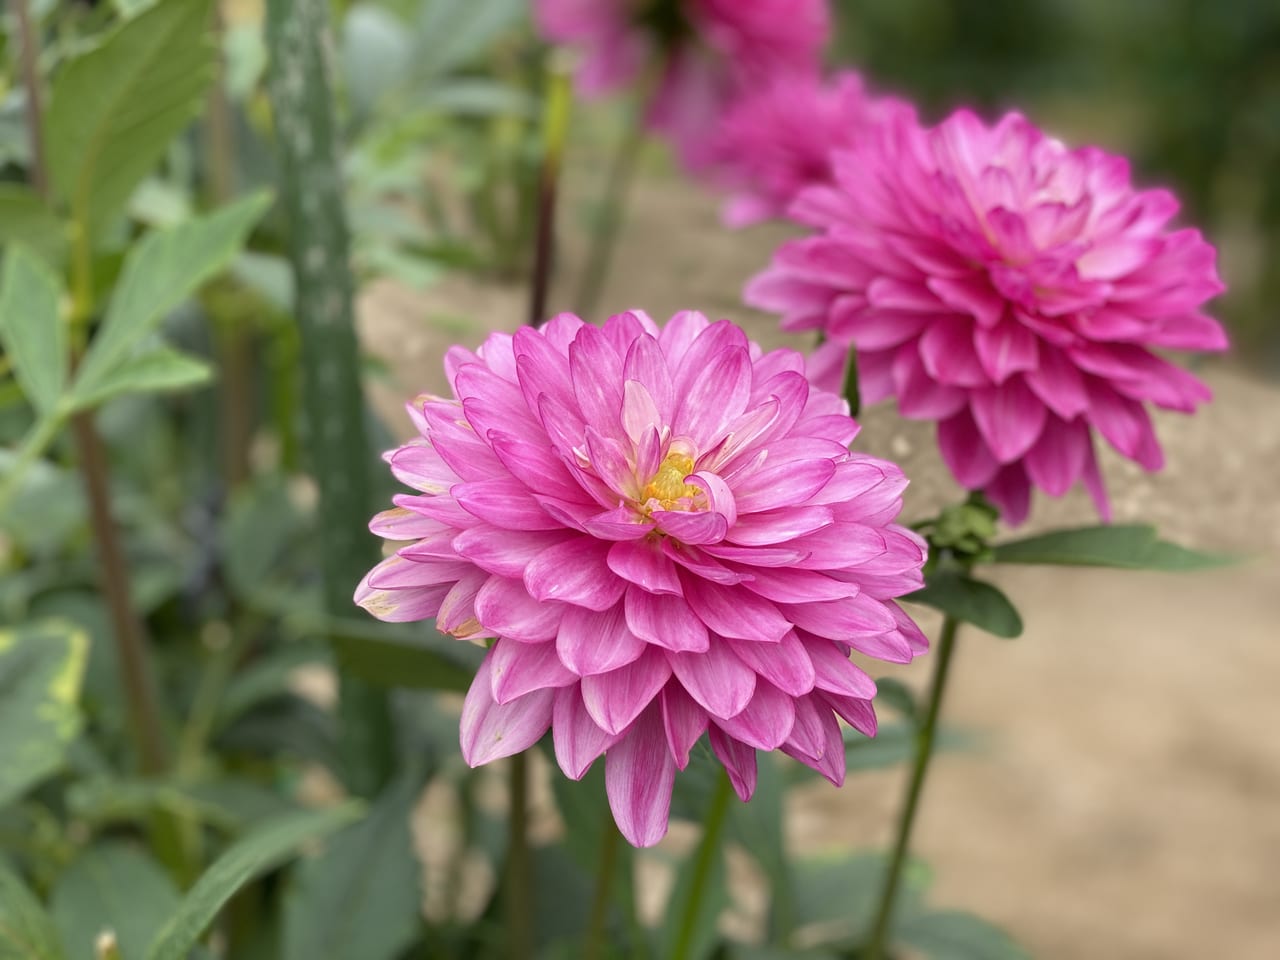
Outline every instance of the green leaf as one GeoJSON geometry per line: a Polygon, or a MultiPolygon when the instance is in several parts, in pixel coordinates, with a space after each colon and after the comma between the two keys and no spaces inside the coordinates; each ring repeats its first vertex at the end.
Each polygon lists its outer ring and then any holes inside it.
{"type": "Polygon", "coordinates": [[[1102,525],[1053,531],[1028,538],[997,545],[994,549],[994,561],[1000,563],[1065,565],[1172,571],[1190,571],[1232,564],[1234,558],[1194,551],[1159,539],[1155,528],[1148,525],[1102,525]]]}
{"type": "Polygon", "coordinates": [[[72,389],[75,402],[83,404],[85,398],[97,394],[122,365],[128,364],[136,347],[156,329],[166,316],[209,278],[221,270],[239,251],[248,233],[269,205],[270,198],[261,192],[209,215],[166,230],[152,232],[129,252],[102,325],[85,358],[72,389]]]}
{"type": "Polygon", "coordinates": [[[330,960],[394,960],[414,942],[421,926],[421,869],[415,856],[409,818],[420,793],[421,777],[410,773],[389,785],[371,807],[366,818],[332,838],[321,855],[301,862],[294,871],[284,906],[283,960],[311,960],[320,956],[330,960]]]}
{"type": "Polygon", "coordinates": [[[83,631],[63,621],[46,621],[0,630],[0,808],[60,767],[69,744],[80,731],[81,717],[77,703],[87,657],[88,641],[83,631]]]}
{"type": "Polygon", "coordinates": [[[48,915],[18,875],[0,860],[0,960],[62,960],[64,955],[59,945],[56,931],[48,915]]]}
{"type": "Polygon", "coordinates": [[[37,411],[47,416],[51,414],[63,390],[68,364],[68,348],[66,332],[59,309],[61,284],[57,276],[24,246],[16,245],[8,249],[0,282],[0,340],[13,365],[15,374],[24,392],[37,411]]]}
{"type": "Polygon", "coordinates": [[[944,570],[934,574],[924,588],[903,598],[908,601],[927,605],[961,621],[972,624],[998,637],[1013,638],[1022,634],[1023,626],[1020,615],[1004,594],[993,585],[956,572],[944,570]]]}
{"type": "Polygon", "coordinates": [[[353,821],[360,813],[361,807],[355,803],[331,809],[284,815],[264,823],[233,845],[214,862],[185,896],[177,910],[152,942],[146,954],[147,960],[186,960],[188,953],[230,898],[245,884],[291,859],[303,845],[331,833],[353,821]]]}
{"type": "Polygon", "coordinates": [[[159,344],[129,357],[97,381],[96,386],[90,390],[79,390],[72,396],[72,410],[95,407],[110,399],[124,394],[170,392],[185,390],[208,383],[213,375],[213,368],[203,360],[165,345],[159,344]]]}
{"type": "Polygon", "coordinates": [[[132,844],[122,841],[106,841],[83,851],[59,877],[51,897],[51,913],[69,960],[95,960],[94,942],[100,934],[110,929],[115,935],[122,960],[142,960],[148,943],[179,904],[180,894],[163,868],[132,844]]]}
{"type": "Polygon", "coordinates": [[[69,204],[74,219],[94,238],[124,206],[132,191],[155,166],[172,140],[198,112],[214,74],[215,50],[210,34],[210,0],[163,0],[120,26],[98,45],[63,65],[55,77],[46,123],[49,164],[55,191],[69,204]]]}
{"type": "Polygon", "coordinates": [[[924,957],[934,960],[1029,960],[1029,954],[1018,945],[1003,931],[977,916],[957,911],[917,913],[903,917],[895,924],[894,935],[896,940],[912,947],[924,957]]]}
{"type": "Polygon", "coordinates": [[[334,634],[331,640],[338,663],[339,672],[382,686],[465,692],[469,689],[475,672],[475,665],[468,661],[478,661],[479,648],[467,648],[452,641],[440,640],[437,649],[427,645],[427,637],[420,643],[411,643],[362,635],[334,634]],[[450,650],[445,643],[457,648],[450,650]]]}
{"type": "Polygon", "coordinates": [[[28,187],[19,183],[0,183],[0,245],[6,246],[15,242],[23,243],[53,267],[60,265],[65,255],[67,234],[65,224],[58,219],[47,203],[28,187]]]}
{"type": "Polygon", "coordinates": [[[729,960],[840,960],[839,954],[828,950],[793,949],[771,946],[754,946],[735,944],[729,950],[729,960]]]}
{"type": "MultiPolygon", "coordinates": [[[[805,941],[828,944],[860,942],[869,933],[887,867],[887,858],[879,852],[857,852],[795,862],[792,866],[796,893],[797,927],[806,929],[805,941]]],[[[931,871],[922,861],[910,859],[904,868],[895,916],[900,919],[914,915],[919,910],[921,900],[932,879],[931,871]]]]}
{"type": "Polygon", "coordinates": [[[513,27],[526,12],[525,0],[434,0],[423,5],[417,31],[415,61],[419,74],[424,77],[439,76],[471,61],[499,38],[502,32],[513,27]]]}

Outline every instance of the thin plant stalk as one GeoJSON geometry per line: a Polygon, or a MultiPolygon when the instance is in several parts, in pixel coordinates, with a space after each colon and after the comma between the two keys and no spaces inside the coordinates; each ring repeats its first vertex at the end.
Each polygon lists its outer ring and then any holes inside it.
{"type": "Polygon", "coordinates": [[[916,735],[916,751],[907,795],[898,823],[895,845],[883,884],[871,936],[862,955],[863,960],[882,960],[888,947],[895,905],[909,848],[911,836],[930,761],[933,753],[940,710],[950,670],[959,623],[955,618],[948,616],[943,621],[938,648],[934,656],[934,673],[924,720],[916,735]]]}
{"type": "Polygon", "coordinates": [[[512,960],[528,960],[532,955],[534,903],[528,830],[528,809],[529,793],[527,753],[521,752],[511,757],[509,765],[509,793],[510,797],[508,850],[505,868],[505,910],[507,941],[506,956],[512,960]]]}
{"type": "Polygon", "coordinates": [[[552,273],[555,242],[555,215],[559,177],[568,133],[571,102],[571,71],[561,51],[553,51],[547,66],[547,86],[542,126],[543,154],[538,186],[536,235],[531,290],[529,324],[536,325],[545,321],[546,303],[552,273]]]}
{"type": "Polygon", "coordinates": [[[619,844],[621,836],[614,822],[611,812],[606,811],[602,833],[594,894],[587,932],[584,943],[583,960],[601,960],[604,943],[604,934],[612,893],[613,880],[617,869],[619,844]]]}
{"type": "Polygon", "coordinates": [[[671,960],[689,960],[698,923],[715,862],[734,792],[727,772],[722,770],[710,803],[702,836],[695,855],[694,869],[689,897],[684,903],[671,955],[671,960]]]}
{"type": "MultiPolygon", "coordinates": [[[[126,700],[129,722],[142,772],[156,775],[167,767],[167,755],[144,627],[132,604],[130,578],[125,554],[111,510],[109,472],[104,447],[90,412],[82,411],[70,419],[88,504],[91,528],[98,559],[99,585],[107,604],[126,700]]],[[[27,124],[31,153],[30,178],[33,188],[47,201],[48,181],[43,132],[43,106],[36,39],[28,0],[15,0],[14,6],[22,40],[22,72],[27,98],[27,124]]],[[[77,270],[72,339],[92,314],[92,292],[89,273],[77,270]]],[[[82,224],[74,233],[74,262],[83,263],[92,257],[86,232],[82,224]]]]}

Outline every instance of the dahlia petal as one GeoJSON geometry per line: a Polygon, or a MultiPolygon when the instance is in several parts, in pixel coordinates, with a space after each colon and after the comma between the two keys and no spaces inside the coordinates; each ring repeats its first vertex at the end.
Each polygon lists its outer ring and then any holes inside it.
{"type": "Polygon", "coordinates": [[[709,511],[713,512],[724,519],[726,531],[736,523],[738,516],[737,505],[732,491],[727,483],[717,474],[707,471],[699,471],[685,478],[687,483],[703,490],[706,496],[709,511]]]}
{"type": "Polygon", "coordinates": [[[836,521],[831,510],[823,506],[792,507],[754,513],[739,517],[734,525],[727,531],[726,538],[731,542],[745,546],[762,546],[788,541],[829,526],[836,521]]]}
{"type": "Polygon", "coordinates": [[[783,752],[817,771],[836,787],[842,786],[845,780],[847,759],[844,740],[838,723],[831,709],[812,697],[798,699],[795,704],[797,715],[796,727],[800,729],[802,722],[806,725],[804,732],[799,739],[795,734],[782,747],[783,752]],[[809,752],[815,749],[820,751],[815,755],[809,752]],[[820,736],[820,745],[813,743],[820,736]]]}
{"type": "Polygon", "coordinates": [[[565,607],[560,604],[543,603],[530,596],[521,580],[494,575],[479,589],[474,602],[476,617],[491,634],[527,643],[538,643],[553,639],[557,634],[565,607]]]}
{"type": "Polygon", "coordinates": [[[421,492],[431,494],[443,494],[460,479],[431,446],[424,442],[412,442],[393,451],[387,457],[392,474],[401,482],[421,492]]]}
{"type": "Polygon", "coordinates": [[[951,415],[964,406],[967,396],[965,391],[953,386],[938,383],[929,376],[919,356],[916,344],[908,343],[899,348],[893,356],[891,371],[901,414],[910,419],[942,419],[951,415]]]}
{"type": "Polygon", "coordinates": [[[722,731],[714,722],[709,729],[709,740],[713,751],[725,768],[735,792],[743,802],[748,802],[754,794],[757,782],[758,772],[756,750],[722,731]]]}
{"type": "Polygon", "coordinates": [[[975,348],[975,324],[963,317],[941,319],[933,323],[919,339],[920,358],[925,370],[939,383],[956,386],[973,387],[986,385],[991,379],[975,348]]]}
{"type": "Polygon", "coordinates": [[[635,723],[628,733],[609,749],[606,755],[606,791],[615,820],[621,833],[635,847],[654,846],[666,833],[676,766],[666,742],[659,707],[654,703],[635,723]]]}
{"type": "Polygon", "coordinates": [[[565,687],[577,684],[579,678],[562,665],[557,655],[555,644],[550,642],[534,643],[523,643],[499,637],[492,646],[490,655],[491,693],[496,704],[506,704],[536,689],[565,687]]]}
{"type": "Polygon", "coordinates": [[[737,657],[760,676],[766,678],[786,694],[799,697],[813,690],[816,676],[812,662],[795,631],[790,631],[777,645],[725,638],[726,642],[737,657]]]}
{"type": "Polygon", "coordinates": [[[1081,476],[1090,447],[1087,425],[1080,419],[1067,423],[1051,417],[1037,443],[1028,452],[1024,462],[1027,472],[1033,483],[1053,496],[1063,496],[1081,476]]]}
{"type": "Polygon", "coordinates": [[[739,713],[729,718],[719,719],[715,722],[719,728],[732,737],[748,745],[764,750],[775,750],[790,736],[795,720],[794,700],[763,678],[758,678],[753,695],[745,708],[739,713]]]}
{"type": "Polygon", "coordinates": [[[604,334],[598,328],[587,325],[580,329],[569,347],[569,369],[575,397],[586,422],[606,436],[616,435],[620,429],[620,416],[623,402],[622,389],[622,359],[604,334]]]}
{"type": "Polygon", "coordinates": [[[567,539],[571,535],[561,531],[528,531],[506,530],[486,524],[480,524],[457,533],[451,540],[451,548],[458,555],[490,573],[505,577],[521,578],[527,565],[539,554],[548,548],[567,539]]]}
{"type": "Polygon", "coordinates": [[[1002,520],[1011,525],[1021,524],[1029,514],[1030,504],[1030,483],[1024,466],[1021,462],[1005,465],[983,492],[1000,510],[1002,520]]]}
{"type": "Polygon", "coordinates": [[[552,446],[534,442],[496,430],[490,430],[487,437],[490,446],[507,471],[526,486],[542,493],[572,498],[581,495],[581,490],[568,470],[562,458],[552,446]]]}
{"type": "Polygon", "coordinates": [[[488,479],[456,484],[451,490],[452,498],[468,512],[479,519],[496,526],[520,530],[552,530],[560,526],[542,507],[523,484],[511,477],[495,477],[488,479]]]}
{"type": "Polygon", "coordinates": [[[974,278],[963,279],[934,276],[927,280],[927,288],[947,306],[970,315],[982,326],[991,327],[1000,321],[1006,310],[1005,301],[990,287],[974,278]]]}
{"type": "Polygon", "coordinates": [[[857,595],[860,591],[858,583],[833,578],[821,570],[757,567],[752,568],[751,579],[743,582],[746,588],[769,600],[780,603],[793,602],[800,598],[806,601],[836,600],[857,595]]]}
{"type": "Polygon", "coordinates": [[[462,639],[474,639],[489,635],[478,619],[474,604],[479,590],[490,577],[484,571],[472,570],[457,581],[443,598],[436,616],[436,626],[439,631],[462,639]]]}
{"type": "Polygon", "coordinates": [[[862,700],[870,700],[876,695],[877,689],[875,682],[844,653],[839,650],[834,642],[819,636],[808,636],[804,646],[814,669],[814,686],[823,691],[862,700]]]}
{"type": "Polygon", "coordinates": [[[365,578],[373,589],[394,589],[453,583],[469,572],[468,565],[454,561],[424,560],[411,560],[397,554],[386,558],[373,568],[365,578]]]}
{"type": "Polygon", "coordinates": [[[728,523],[722,514],[709,512],[688,512],[681,510],[654,510],[651,515],[653,522],[659,530],[678,541],[687,544],[701,544],[716,543],[723,539],[728,529],[728,523]]]}
{"type": "Polygon", "coordinates": [[[1025,383],[1045,405],[1062,419],[1069,421],[1088,410],[1089,402],[1083,375],[1060,350],[1041,346],[1039,353],[1039,365],[1024,375],[1025,383]]]}
{"type": "MultiPolygon", "coordinates": [[[[622,414],[622,425],[626,434],[634,443],[638,443],[647,432],[663,426],[669,422],[668,417],[663,415],[654,399],[642,382],[629,378],[624,384],[622,414]]],[[[656,343],[653,349],[660,356],[656,343]]]]}
{"type": "Polygon", "coordinates": [[[370,586],[367,575],[358,586],[354,596],[354,602],[375,617],[386,622],[410,622],[431,619],[435,616],[444,597],[451,588],[451,584],[444,584],[410,588],[380,589],[370,586]]]}
{"type": "Polygon", "coordinates": [[[1155,435],[1149,416],[1139,403],[1121,396],[1112,387],[1092,377],[1086,384],[1090,402],[1088,419],[1117,451],[1134,460],[1150,472],[1163,468],[1163,455],[1155,435]]]}
{"type": "Polygon", "coordinates": [[[383,539],[404,541],[434,536],[450,529],[437,521],[421,515],[402,507],[396,507],[381,512],[372,519],[369,525],[370,531],[383,539]]]}
{"type": "Polygon", "coordinates": [[[646,650],[647,644],[627,629],[622,604],[617,604],[610,609],[601,612],[570,605],[565,609],[556,638],[556,646],[561,660],[568,669],[583,677],[606,673],[633,662],[646,650]]]}
{"type": "Polygon", "coordinates": [[[601,729],[611,734],[622,734],[665,687],[672,673],[671,666],[661,651],[649,648],[633,662],[608,672],[583,677],[581,684],[582,701],[593,720],[601,729]]]}
{"type": "Polygon", "coordinates": [[[537,690],[500,705],[493,699],[490,673],[492,652],[482,663],[464,700],[460,724],[460,745],[464,761],[473,768],[503,757],[511,756],[533,746],[551,725],[554,691],[547,689],[537,690]]]}
{"type": "Polygon", "coordinates": [[[1038,339],[1033,332],[1015,321],[1007,319],[993,326],[976,328],[974,345],[983,368],[994,383],[1002,384],[1014,373],[1036,370],[1039,357],[1038,339]]]}
{"type": "Polygon", "coordinates": [[[708,727],[708,718],[706,713],[687,693],[678,682],[668,684],[662,689],[661,702],[664,728],[671,753],[678,768],[684,770],[688,765],[692,748],[708,727]]]}
{"type": "MultiPolygon", "coordinates": [[[[674,414],[675,394],[668,362],[657,339],[647,334],[637,338],[630,346],[624,359],[623,374],[627,381],[637,383],[643,386],[657,413],[656,427],[670,424],[674,414]]],[[[628,432],[634,441],[637,437],[628,426],[628,432]]],[[[625,420],[626,401],[624,396],[624,426],[625,420]]]]}
{"type": "Polygon", "coordinates": [[[594,514],[587,513],[574,522],[584,531],[603,540],[618,541],[639,540],[647,537],[653,528],[651,523],[630,507],[621,506],[613,510],[594,514]]]}
{"type": "Polygon", "coordinates": [[[735,715],[745,708],[755,688],[756,673],[735,656],[726,644],[714,640],[705,653],[666,652],[666,656],[676,677],[692,697],[713,716],[722,719],[735,715]]]}
{"type": "Polygon", "coordinates": [[[607,562],[610,570],[619,577],[652,593],[680,595],[682,591],[675,564],[666,556],[657,545],[647,541],[622,541],[614,544],[608,551],[607,562]]]}
{"type": "Polygon", "coordinates": [[[709,643],[707,628],[682,599],[668,595],[655,595],[637,586],[627,588],[624,610],[628,627],[634,634],[647,642],[677,652],[699,653],[707,650],[709,643]]]}
{"type": "Polygon", "coordinates": [[[590,717],[578,687],[574,685],[555,690],[552,725],[553,741],[557,762],[561,769],[570,779],[579,780],[586,774],[593,762],[618,740],[618,735],[606,733],[590,717]]]}
{"type": "Polygon", "coordinates": [[[433,448],[448,467],[463,481],[480,481],[503,473],[501,464],[492,451],[473,430],[465,418],[461,405],[455,402],[427,402],[421,410],[428,429],[428,436],[433,448]]]}
{"type": "Polygon", "coordinates": [[[877,734],[878,724],[873,705],[870,700],[823,691],[816,696],[827,703],[834,711],[852,727],[868,737],[873,737],[877,734]]]}
{"type": "Polygon", "coordinates": [[[541,601],[557,600],[598,611],[608,610],[620,600],[626,583],[611,573],[607,561],[609,545],[586,537],[575,537],[552,546],[543,551],[529,563],[524,572],[524,582],[531,595],[541,601]]]}
{"type": "Polygon", "coordinates": [[[971,401],[974,420],[993,455],[1002,463],[1013,461],[1024,455],[1038,438],[1047,418],[1047,408],[1020,378],[1006,381],[999,386],[979,389],[973,392],[971,401]]]}
{"type": "MultiPolygon", "coordinates": [[[[731,421],[742,414],[750,395],[751,377],[751,364],[746,348],[742,347],[725,347],[694,377],[689,376],[687,367],[683,364],[677,376],[678,398],[672,423],[675,434],[690,437],[698,447],[704,447],[722,436],[731,421]]],[[[694,349],[703,341],[714,334],[718,324],[712,326],[695,342],[694,349]]]]}
{"type": "Polygon", "coordinates": [[[711,630],[724,636],[763,642],[777,642],[791,629],[791,624],[779,610],[779,606],[738,586],[729,586],[699,580],[685,574],[683,578],[684,596],[695,613],[711,630]]]}
{"type": "Polygon", "coordinates": [[[1148,342],[1153,346],[1176,349],[1207,351],[1220,351],[1228,349],[1229,341],[1223,327],[1218,321],[1204,314],[1189,312],[1185,314],[1166,317],[1159,321],[1157,327],[1148,337],[1148,342]]]}
{"type": "Polygon", "coordinates": [[[765,465],[739,481],[736,503],[740,515],[762,512],[792,504],[802,503],[822,489],[835,473],[835,462],[829,458],[787,463],[773,463],[766,461],[765,465]]]}

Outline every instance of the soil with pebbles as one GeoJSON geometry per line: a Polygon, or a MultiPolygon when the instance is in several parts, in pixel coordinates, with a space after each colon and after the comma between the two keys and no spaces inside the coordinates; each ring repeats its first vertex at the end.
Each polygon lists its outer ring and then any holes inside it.
{"type": "MultiPolygon", "coordinates": [[[[1027,630],[1018,641],[1002,641],[972,631],[962,635],[945,713],[950,723],[981,734],[981,750],[939,757],[923,803],[915,848],[935,868],[934,902],[975,911],[1002,924],[1038,957],[1143,960],[1202,957],[1268,960],[1280,952],[1280,651],[1280,388],[1243,372],[1229,360],[1206,362],[1200,371],[1216,392],[1215,402],[1193,417],[1162,415],[1158,425],[1169,465],[1152,476],[1113,456],[1104,463],[1118,521],[1155,522],[1165,536],[1194,546],[1239,552],[1247,560],[1230,569],[1187,576],[1045,568],[1007,568],[993,575],[1024,613],[1027,630]]],[[[806,346],[740,304],[743,280],[764,265],[786,230],[724,231],[713,200],[680,181],[655,177],[638,184],[604,303],[609,312],[642,307],[659,319],[686,307],[737,320],[764,346],[806,346]]],[[[367,348],[387,362],[391,376],[375,387],[375,402],[398,434],[408,430],[401,404],[415,392],[444,390],[441,359],[450,342],[477,344],[489,329],[514,329],[525,317],[524,291],[450,279],[423,292],[377,283],[361,299],[361,334],[367,348]]],[[[905,773],[898,770],[852,777],[841,791],[819,783],[796,792],[790,802],[788,831],[797,852],[824,853],[887,844],[905,773]]],[[[912,478],[905,517],[923,517],[960,495],[939,462],[929,425],[899,421],[889,407],[865,411],[859,446],[900,462],[912,478]]],[[[1093,521],[1091,505],[1078,491],[1057,502],[1040,496],[1025,531],[1093,521]]],[[[928,658],[892,672],[919,689],[927,680],[928,658]]],[[[561,252],[562,274],[573,278],[582,253],[570,237],[561,252]]],[[[560,283],[551,297],[551,310],[567,308],[572,291],[560,283]]],[[[566,231],[582,219],[582,205],[569,203],[562,214],[566,231]]]]}

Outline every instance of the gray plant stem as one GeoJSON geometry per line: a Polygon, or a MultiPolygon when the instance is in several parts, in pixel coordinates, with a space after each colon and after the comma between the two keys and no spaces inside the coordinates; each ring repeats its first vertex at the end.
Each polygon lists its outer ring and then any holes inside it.
{"type": "MultiPolygon", "coordinates": [[[[354,588],[380,555],[365,525],[373,505],[371,467],[375,460],[368,440],[353,305],[354,283],[327,57],[330,46],[327,0],[268,0],[267,33],[271,65],[269,83],[280,161],[280,192],[288,222],[296,293],[295,312],[300,332],[307,453],[319,488],[319,520],[324,604],[329,616],[344,617],[352,611],[354,588]]],[[[394,765],[393,730],[386,691],[349,676],[341,676],[339,694],[340,746],[347,786],[357,794],[372,796],[387,780],[394,765]]]]}

